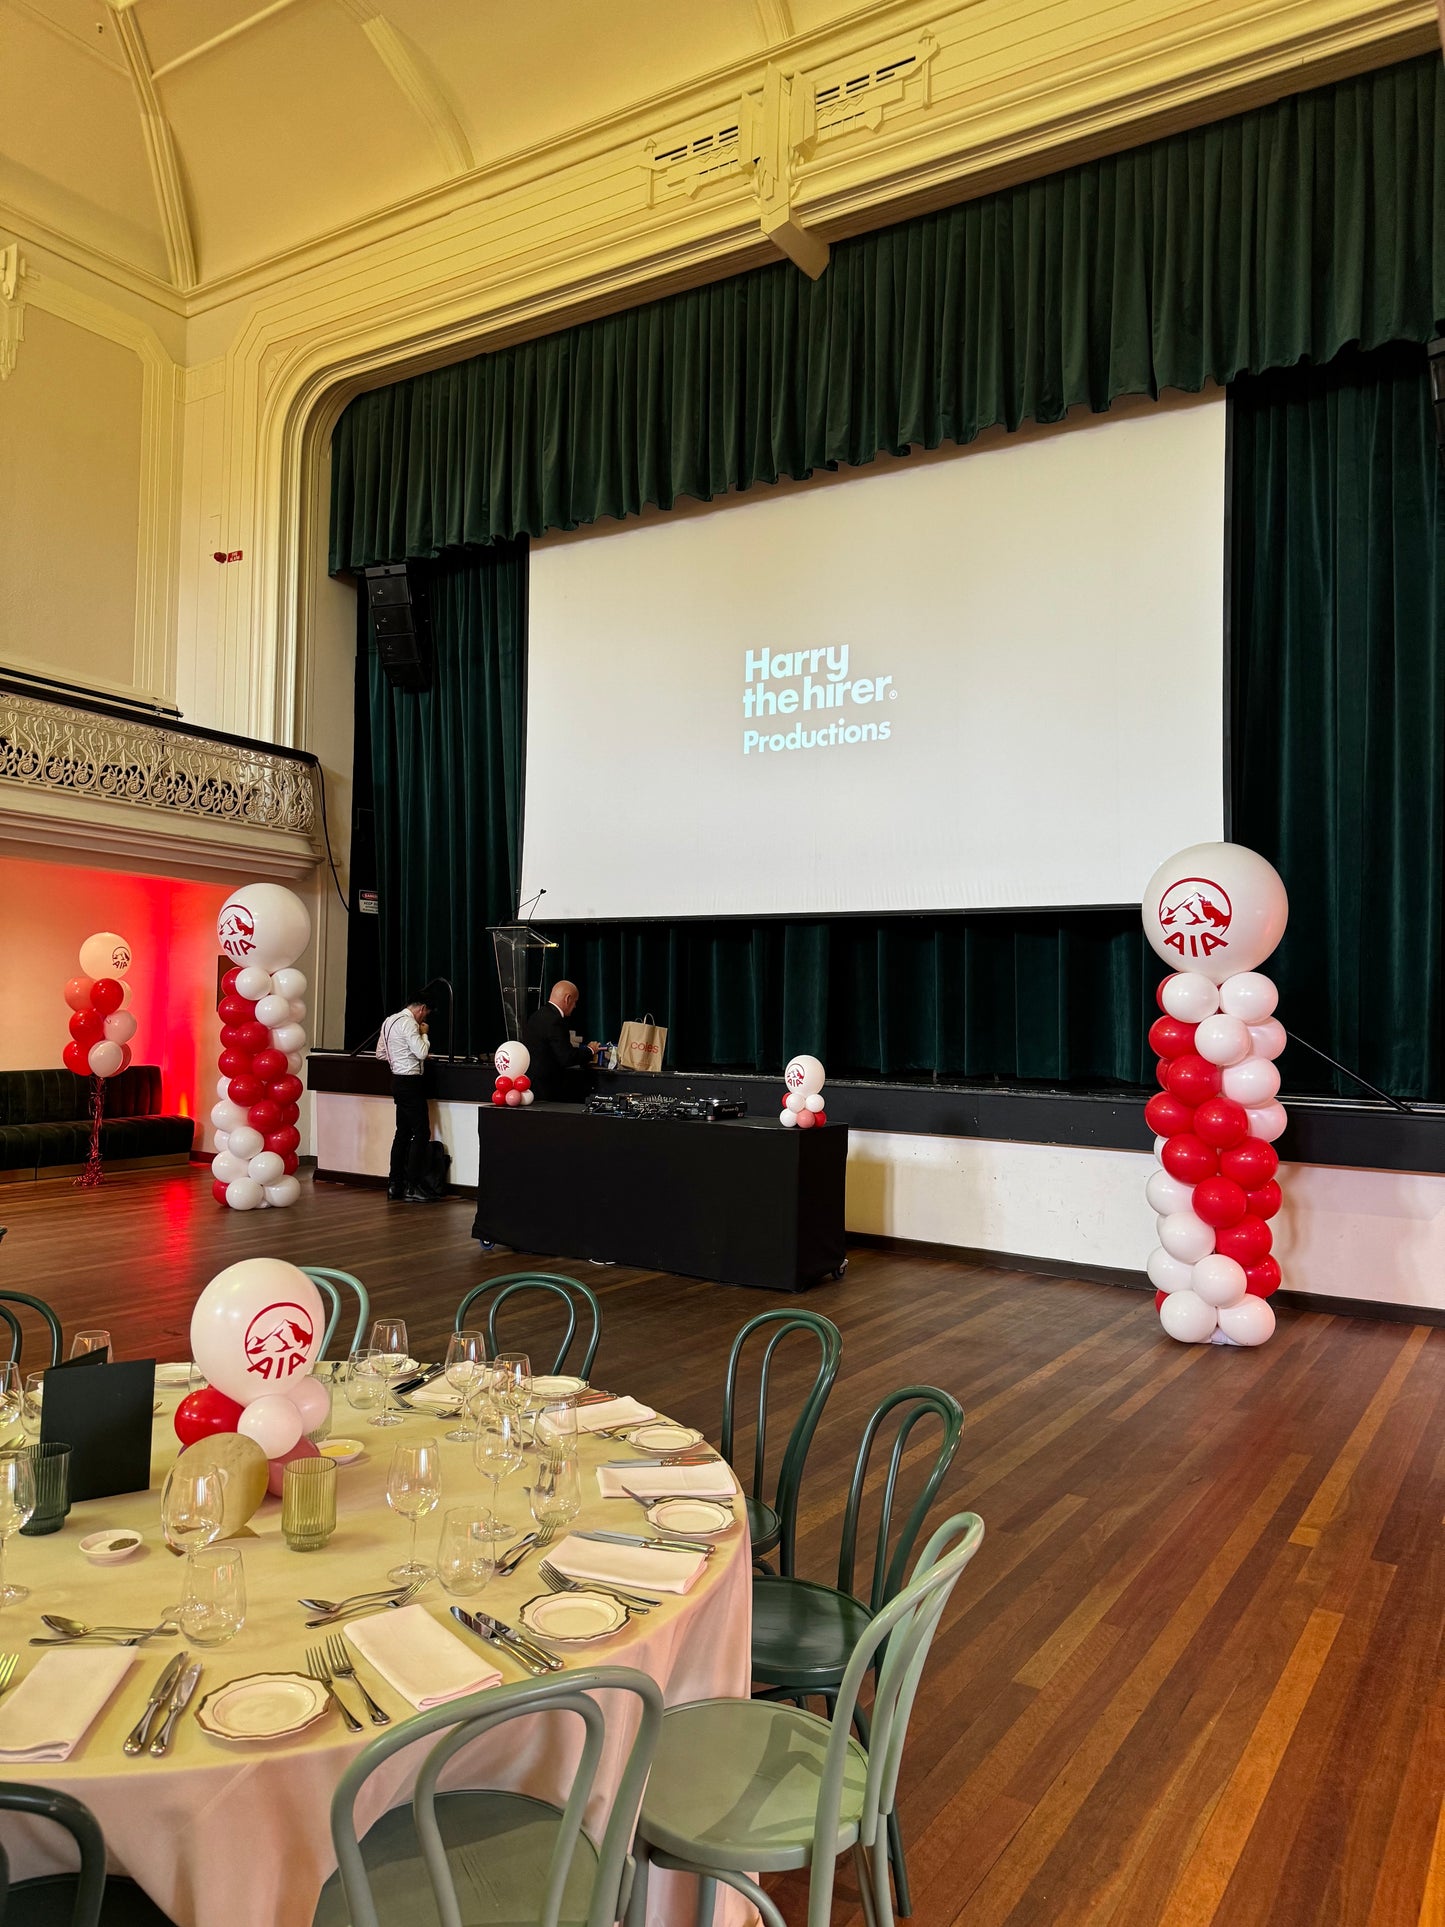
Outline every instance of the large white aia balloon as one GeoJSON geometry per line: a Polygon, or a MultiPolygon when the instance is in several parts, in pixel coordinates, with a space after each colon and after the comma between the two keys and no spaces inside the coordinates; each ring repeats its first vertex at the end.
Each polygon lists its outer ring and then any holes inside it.
{"type": "Polygon", "coordinates": [[[1140,910],[1146,937],[1157,954],[1176,970],[1198,974],[1218,985],[1240,973],[1252,971],[1274,951],[1283,936],[1288,916],[1288,899],[1283,882],[1270,862],[1242,845],[1221,842],[1193,845],[1160,864],[1144,893],[1140,910]]]}
{"type": "Polygon", "coordinates": [[[193,1310],[190,1332],[192,1356],[211,1385],[244,1405],[265,1394],[284,1393],[292,1380],[307,1373],[322,1347],[327,1316],[314,1282],[296,1266],[280,1259],[260,1257],[239,1261],[213,1278],[201,1293],[193,1310]]]}
{"type": "Polygon", "coordinates": [[[530,1063],[529,1047],[517,1040],[507,1040],[494,1051],[494,1066],[498,1075],[513,1078],[527,1074],[530,1063]]]}
{"type": "Polygon", "coordinates": [[[120,979],[126,975],[134,959],[130,944],[121,936],[108,930],[91,934],[80,947],[79,958],[82,973],[92,979],[109,978],[120,979]]]}
{"type": "Polygon", "coordinates": [[[216,925],[219,947],[238,967],[257,967],[268,973],[291,965],[305,950],[311,938],[310,916],[302,900],[283,886],[268,882],[253,882],[236,889],[221,908],[216,925]]]}
{"type": "Polygon", "coordinates": [[[789,1095],[800,1095],[805,1099],[822,1091],[826,1077],[824,1065],[815,1057],[807,1054],[799,1054],[790,1060],[784,1070],[784,1082],[789,1095]]]}

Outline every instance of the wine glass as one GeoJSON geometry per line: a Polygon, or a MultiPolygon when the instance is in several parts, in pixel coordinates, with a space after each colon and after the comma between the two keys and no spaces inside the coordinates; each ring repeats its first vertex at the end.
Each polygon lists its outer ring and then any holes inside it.
{"type": "Polygon", "coordinates": [[[32,1517],[36,1503],[36,1485],[34,1467],[29,1450],[0,1452],[0,1607],[21,1601],[29,1596],[29,1588],[7,1584],[4,1579],[4,1560],[6,1541],[32,1517]]]}
{"type": "Polygon", "coordinates": [[[579,1459],[575,1451],[556,1450],[543,1453],[534,1474],[530,1495],[530,1511],[537,1526],[551,1526],[554,1530],[570,1523],[579,1513],[582,1502],[579,1459]]]}
{"type": "Polygon", "coordinates": [[[13,1359],[0,1362],[0,1427],[8,1434],[11,1428],[20,1424],[22,1417],[22,1385],[18,1366],[13,1359]]]}
{"type": "Polygon", "coordinates": [[[42,1417],[43,1381],[46,1374],[42,1371],[29,1373],[25,1376],[21,1394],[19,1414],[21,1426],[27,1441],[34,1443],[39,1441],[42,1417]]]}
{"type": "Polygon", "coordinates": [[[521,1469],[525,1462],[522,1417],[511,1406],[506,1396],[492,1392],[480,1403],[478,1429],[473,1451],[475,1467],[492,1486],[492,1517],[495,1525],[499,1488],[502,1480],[521,1469]]]}
{"type": "MultiPolygon", "coordinates": [[[[388,1389],[410,1364],[406,1323],[399,1319],[378,1319],[373,1324],[370,1336],[370,1346],[388,1389]]],[[[371,1422],[379,1426],[394,1426],[404,1422],[400,1410],[389,1410],[385,1399],[380,1412],[371,1422]]]]}
{"type": "Polygon", "coordinates": [[[499,1353],[493,1362],[494,1382],[503,1401],[520,1416],[525,1415],[531,1393],[532,1371],[529,1356],[521,1353],[499,1353]]]}
{"type": "Polygon", "coordinates": [[[377,1415],[378,1407],[384,1404],[388,1386],[388,1379],[378,1354],[369,1348],[360,1348],[351,1354],[346,1366],[345,1389],[348,1404],[359,1414],[371,1414],[370,1423],[376,1425],[383,1423],[383,1418],[377,1415]]]}
{"type": "Polygon", "coordinates": [[[111,1352],[111,1337],[108,1330],[97,1328],[78,1331],[72,1339],[69,1356],[73,1358],[97,1351],[111,1352]]]}
{"type": "Polygon", "coordinates": [[[419,1561],[417,1555],[417,1538],[420,1519],[435,1509],[441,1499],[441,1473],[439,1443],[433,1437],[412,1443],[400,1444],[394,1449],[387,1479],[386,1500],[393,1511],[412,1521],[410,1560],[388,1571],[388,1579],[400,1585],[433,1577],[436,1569],[419,1561]]]}
{"type": "Polygon", "coordinates": [[[181,1603],[169,1616],[179,1619],[194,1591],[193,1558],[195,1552],[218,1539],[223,1528],[226,1475],[221,1467],[209,1465],[190,1465],[178,1460],[167,1476],[162,1492],[161,1517],[164,1538],[173,1551],[186,1554],[186,1571],[181,1603]]]}
{"type": "Polygon", "coordinates": [[[485,1333],[478,1329],[466,1329],[449,1336],[444,1372],[447,1383],[458,1395],[461,1407],[458,1426],[444,1436],[451,1442],[473,1442],[474,1430],[469,1430],[466,1423],[468,1405],[478,1388],[478,1381],[486,1378],[483,1369],[487,1363],[485,1333]]]}

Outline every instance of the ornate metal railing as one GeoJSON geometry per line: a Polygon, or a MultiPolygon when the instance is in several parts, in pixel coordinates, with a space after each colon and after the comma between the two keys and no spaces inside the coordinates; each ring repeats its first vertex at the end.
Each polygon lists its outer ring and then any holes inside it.
{"type": "Polygon", "coordinates": [[[315,758],[177,724],[153,724],[101,703],[80,705],[46,700],[0,680],[0,781],[257,829],[294,833],[321,842],[315,758]]]}

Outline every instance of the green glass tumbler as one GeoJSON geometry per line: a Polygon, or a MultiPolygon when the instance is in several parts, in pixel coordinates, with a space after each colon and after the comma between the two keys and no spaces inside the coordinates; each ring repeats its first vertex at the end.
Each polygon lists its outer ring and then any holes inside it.
{"type": "Polygon", "coordinates": [[[31,1519],[19,1529],[24,1535],[39,1536],[59,1531],[70,1509],[70,1491],[69,1487],[71,1444],[54,1441],[34,1444],[27,1449],[34,1468],[36,1491],[36,1505],[31,1519]]]}
{"type": "Polygon", "coordinates": [[[282,1529],[288,1548],[300,1552],[322,1549],[335,1531],[337,1516],[337,1464],[325,1456],[290,1461],[284,1469],[282,1496],[282,1529]]]}

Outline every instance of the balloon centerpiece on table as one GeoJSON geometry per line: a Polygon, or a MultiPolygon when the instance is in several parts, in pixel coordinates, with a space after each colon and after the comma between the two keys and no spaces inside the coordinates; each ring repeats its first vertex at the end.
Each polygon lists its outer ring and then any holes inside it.
{"type": "Polygon", "coordinates": [[[1147,1198],[1158,1216],[1159,1245],[1147,1264],[1163,1329],[1180,1342],[1259,1345],[1272,1335],[1276,1322],[1268,1300],[1283,1282],[1269,1223],[1283,1204],[1274,1143],[1286,1126],[1277,1062],[1287,1037],[1276,1017],[1277,989],[1257,968],[1276,948],[1285,931],[1289,904],[1283,882],[1268,861],[1239,844],[1193,845],[1161,865],[1145,891],[1140,912],[1150,945],[1176,972],[1157,986],[1160,1015],[1149,1031],[1160,1089],[1145,1107],[1160,1165],[1148,1181],[1147,1198]]]}
{"type": "Polygon", "coordinates": [[[125,978],[134,958],[130,944],[115,932],[103,931],[90,935],[79,950],[81,974],[67,981],[63,995],[71,1013],[69,1021],[70,1040],[63,1049],[62,1062],[74,1074],[94,1077],[91,1095],[91,1127],[87,1158],[75,1185],[88,1189],[102,1182],[100,1139],[105,1081],[130,1065],[137,1021],[127,1008],[131,989],[125,978]]]}
{"type": "Polygon", "coordinates": [[[815,1057],[801,1053],[790,1060],[784,1070],[785,1098],[778,1120],[785,1128],[808,1128],[825,1126],[827,1121],[822,1092],[826,1077],[824,1065],[815,1057]]]}
{"type": "Polygon", "coordinates": [[[518,1040],[507,1040],[494,1052],[495,1081],[491,1101],[493,1105],[515,1108],[529,1105],[535,1100],[529,1076],[530,1056],[528,1048],[518,1040]]]}
{"type": "Polygon", "coordinates": [[[306,976],[292,966],[310,942],[310,917],[297,895],[275,883],[257,882],[240,887],[224,903],[217,920],[217,942],[233,964],[222,978],[220,1078],[210,1118],[217,1148],[211,1162],[215,1200],[237,1210],[288,1206],[298,1201],[299,1113],[306,1050],[306,976]]]}

